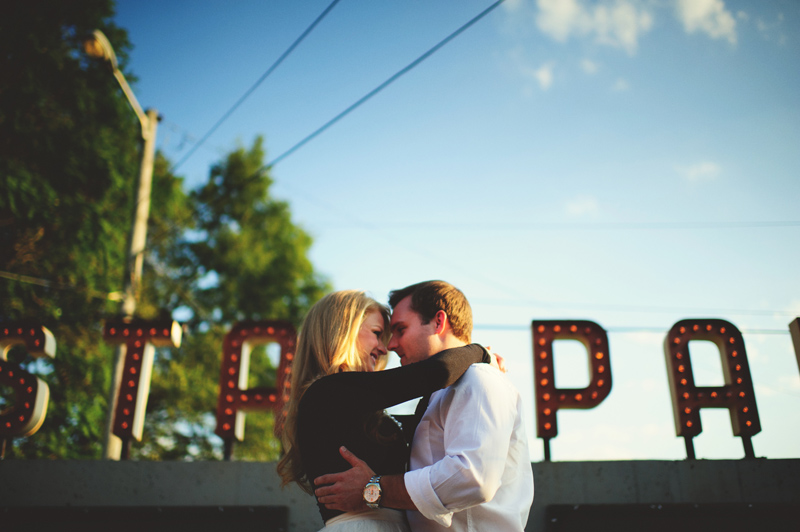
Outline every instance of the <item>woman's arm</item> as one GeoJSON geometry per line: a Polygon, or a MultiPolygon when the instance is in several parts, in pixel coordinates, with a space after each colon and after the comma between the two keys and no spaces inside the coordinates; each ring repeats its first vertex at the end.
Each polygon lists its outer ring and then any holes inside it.
{"type": "Polygon", "coordinates": [[[346,372],[328,376],[321,379],[312,387],[316,393],[324,394],[330,401],[343,408],[351,408],[367,412],[387,408],[423,396],[450,385],[457,381],[472,364],[481,362],[490,363],[491,355],[481,346],[476,343],[464,346],[445,350],[425,360],[405,366],[377,372],[346,372]]]}

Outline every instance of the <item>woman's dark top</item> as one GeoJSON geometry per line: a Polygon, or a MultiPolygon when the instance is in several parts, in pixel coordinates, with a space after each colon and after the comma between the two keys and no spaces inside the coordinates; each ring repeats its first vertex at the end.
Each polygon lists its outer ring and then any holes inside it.
{"type": "MultiPolygon", "coordinates": [[[[402,367],[376,372],[343,372],[323,377],[313,383],[304,394],[298,407],[297,424],[297,445],[303,460],[306,475],[310,482],[320,475],[348,470],[351,466],[339,454],[339,446],[344,446],[369,465],[377,475],[405,473],[408,456],[408,447],[404,440],[401,428],[391,417],[377,415],[384,409],[430,393],[453,384],[473,363],[490,361],[490,356],[482,346],[472,345],[445,350],[425,360],[402,367]]],[[[336,510],[329,510],[318,504],[323,521],[344,513],[336,510]]]]}

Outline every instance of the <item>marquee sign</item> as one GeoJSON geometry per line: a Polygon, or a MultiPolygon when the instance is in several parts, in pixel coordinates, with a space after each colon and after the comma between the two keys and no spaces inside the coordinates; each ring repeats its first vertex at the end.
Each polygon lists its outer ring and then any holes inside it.
{"type": "MultiPolygon", "coordinates": [[[[755,457],[751,439],[761,428],[744,341],[740,332],[732,323],[718,319],[686,319],[674,324],[665,337],[664,348],[677,436],[685,438],[688,459],[695,459],[692,439],[702,432],[699,413],[702,408],[725,408],[729,410],[734,434],[742,438],[746,458],[755,457]],[[690,353],[692,342],[709,340],[719,348],[725,385],[716,387],[695,386],[690,353]]],[[[537,436],[544,441],[545,460],[550,460],[550,440],[558,435],[557,412],[562,409],[591,409],[602,403],[611,392],[612,378],[609,344],[605,330],[595,322],[582,320],[534,320],[532,324],[537,436]],[[591,381],[584,389],[556,388],[553,344],[561,340],[575,340],[585,345],[591,381]]],[[[234,441],[243,441],[245,416],[248,411],[275,410],[277,418],[288,399],[292,364],[296,342],[296,332],[291,324],[282,320],[237,322],[225,337],[220,371],[220,390],[216,409],[217,427],[215,431],[225,442],[225,458],[230,459],[234,441]],[[253,347],[272,343],[280,346],[280,358],[274,387],[248,388],[249,361],[253,347]]],[[[122,381],[116,403],[112,432],[125,441],[141,439],[155,346],[162,345],[180,346],[181,329],[175,321],[128,320],[107,322],[104,335],[107,342],[124,344],[126,350],[122,381]]],[[[13,405],[0,412],[0,439],[32,435],[40,428],[45,418],[49,394],[46,382],[7,361],[6,353],[12,345],[23,344],[33,357],[55,357],[55,338],[42,326],[10,324],[0,329],[0,383],[14,392],[13,405]]],[[[800,367],[800,318],[796,318],[789,326],[800,367]]]]}
{"type": "Polygon", "coordinates": [[[742,438],[746,457],[754,458],[751,437],[761,431],[754,390],[742,335],[734,325],[726,321],[715,319],[692,319],[679,321],[669,331],[664,342],[664,349],[668,371],[676,433],[685,439],[688,458],[695,458],[691,439],[700,434],[702,430],[699,412],[701,408],[725,408],[729,409],[734,435],[742,438]],[[689,348],[691,341],[704,340],[713,342],[719,348],[725,385],[719,387],[695,387],[689,348]]]}
{"type": "Polygon", "coordinates": [[[789,325],[790,332],[793,342],[796,358],[797,358],[798,368],[800,368],[800,318],[795,318],[789,325]]]}
{"type": "MultiPolygon", "coordinates": [[[[755,458],[751,437],[761,431],[755,396],[743,339],[738,329],[729,322],[717,319],[690,319],[677,322],[666,335],[664,346],[677,436],[684,437],[688,459],[695,459],[692,439],[702,432],[699,411],[703,408],[727,408],[730,412],[734,436],[741,436],[746,458],[755,458]],[[690,341],[709,340],[719,348],[725,385],[720,387],[695,387],[690,354],[690,341]]],[[[612,382],[608,343],[605,331],[596,323],[588,321],[534,321],[532,323],[534,346],[534,379],[537,415],[537,436],[543,440],[545,460],[550,461],[550,440],[557,435],[556,413],[560,409],[586,409],[598,406],[609,394],[612,382]],[[559,389],[554,386],[553,341],[567,339],[580,341],[586,347],[590,371],[590,385],[582,389],[559,389]]]]}
{"type": "Polygon", "coordinates": [[[537,419],[537,436],[543,439],[545,460],[550,461],[550,450],[549,441],[558,434],[556,414],[559,409],[588,409],[596,407],[609,395],[612,383],[608,341],[606,333],[598,324],[590,321],[572,320],[540,321],[534,320],[532,324],[534,347],[534,382],[537,419]],[[589,355],[590,381],[588,387],[580,389],[559,389],[555,387],[553,348],[554,341],[567,339],[581,342],[589,355]]]}
{"type": "Polygon", "coordinates": [[[250,321],[237,323],[225,337],[220,376],[220,390],[216,412],[217,426],[215,433],[225,441],[225,458],[230,460],[234,440],[242,441],[244,437],[245,416],[247,411],[274,409],[277,414],[289,398],[288,392],[291,379],[291,363],[293,359],[296,336],[295,328],[288,321],[250,321]],[[280,347],[280,361],[277,369],[275,387],[247,389],[250,355],[253,347],[276,342],[280,347]]]}
{"type": "Polygon", "coordinates": [[[0,384],[12,388],[15,398],[11,406],[0,412],[0,439],[18,436],[27,436],[35,433],[41,426],[44,421],[49,400],[49,388],[44,381],[19,367],[8,362],[7,354],[11,347],[19,344],[23,345],[34,358],[55,358],[56,346],[55,338],[46,327],[20,324],[0,328],[0,384]]]}
{"type": "MultiPolygon", "coordinates": [[[[173,320],[128,320],[120,319],[106,322],[104,330],[104,339],[111,344],[123,344],[125,348],[125,357],[119,389],[116,396],[112,432],[126,444],[133,436],[137,441],[141,440],[147,402],[148,398],[154,357],[154,346],[180,346],[182,333],[180,325],[173,320]]],[[[123,445],[124,450],[128,445],[123,445]]]]}

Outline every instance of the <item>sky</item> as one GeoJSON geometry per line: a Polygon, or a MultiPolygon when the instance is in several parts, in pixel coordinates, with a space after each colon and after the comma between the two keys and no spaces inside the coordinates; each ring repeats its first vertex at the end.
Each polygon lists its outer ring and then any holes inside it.
{"type": "MultiPolygon", "coordinates": [[[[662,341],[673,324],[688,317],[725,319],[743,332],[762,429],[752,440],[756,457],[800,458],[800,367],[787,324],[800,315],[800,15],[800,3],[792,0],[739,1],[727,0],[507,0],[305,144],[298,144],[492,5],[492,0],[340,1],[196,151],[176,169],[190,189],[207,181],[210,166],[234,149],[263,135],[274,182],[270,193],[290,204],[294,220],[313,237],[312,264],[338,289],[362,288],[384,302],[390,290],[428,279],[444,279],[458,286],[472,302],[475,325],[473,338],[506,358],[509,377],[525,400],[532,461],[543,460],[543,444],[535,435],[531,321],[586,318],[608,331],[613,389],[595,409],[558,411],[558,436],[550,442],[552,460],[682,460],[687,453],[675,431],[662,341]]],[[[134,46],[128,66],[139,102],[162,113],[157,145],[173,163],[178,163],[328,7],[332,1],[119,0],[115,22],[127,30],[134,46]]],[[[745,456],[741,440],[733,435],[727,409],[702,409],[703,432],[693,440],[697,459],[737,459],[745,456]]],[[[587,354],[579,342],[556,341],[554,380],[559,389],[588,386],[587,354]]],[[[722,386],[720,355],[711,342],[693,341],[690,346],[697,386],[722,386]]]]}

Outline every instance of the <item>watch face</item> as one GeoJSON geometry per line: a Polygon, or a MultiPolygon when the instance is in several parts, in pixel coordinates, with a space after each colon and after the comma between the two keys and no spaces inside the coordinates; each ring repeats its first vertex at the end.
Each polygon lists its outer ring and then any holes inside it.
{"type": "Polygon", "coordinates": [[[368,485],[364,490],[364,498],[366,502],[373,503],[379,500],[381,493],[380,488],[376,485],[368,485]]]}

